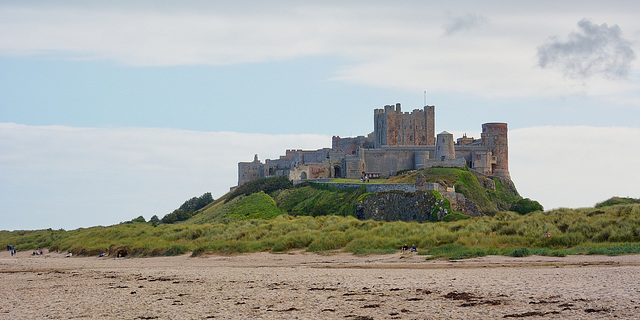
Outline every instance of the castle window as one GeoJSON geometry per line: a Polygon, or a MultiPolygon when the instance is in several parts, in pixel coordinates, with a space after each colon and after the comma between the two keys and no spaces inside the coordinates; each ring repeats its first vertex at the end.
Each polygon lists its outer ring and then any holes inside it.
{"type": "Polygon", "coordinates": [[[421,139],[423,141],[425,141],[425,136],[422,136],[421,139]]]}
{"type": "Polygon", "coordinates": [[[411,134],[409,137],[409,141],[413,141],[413,138],[411,134]]]}

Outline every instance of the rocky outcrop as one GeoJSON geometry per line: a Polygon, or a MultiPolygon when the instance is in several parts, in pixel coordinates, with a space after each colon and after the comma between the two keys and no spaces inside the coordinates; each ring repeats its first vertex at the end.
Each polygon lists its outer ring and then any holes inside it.
{"type": "MultiPolygon", "coordinates": [[[[369,219],[391,221],[414,221],[421,222],[442,220],[443,217],[455,211],[466,215],[475,216],[483,215],[478,205],[473,201],[467,198],[463,194],[447,189],[453,189],[441,181],[434,183],[426,183],[424,175],[421,173],[417,176],[415,185],[411,184],[405,184],[413,188],[399,188],[392,191],[378,192],[368,195],[355,204],[356,218],[363,220],[369,219]]],[[[494,180],[487,179],[483,187],[495,189],[494,180]]],[[[386,185],[391,187],[396,185],[386,185]]]]}
{"type": "Polygon", "coordinates": [[[356,204],[356,217],[361,220],[408,221],[427,222],[425,221],[441,220],[446,214],[450,213],[444,198],[436,196],[436,193],[429,191],[405,192],[395,191],[370,194],[356,204]]]}
{"type": "Polygon", "coordinates": [[[427,221],[440,221],[445,216],[455,211],[460,212],[466,215],[475,216],[483,215],[476,204],[459,193],[451,192],[445,192],[441,194],[436,191],[421,191],[413,192],[391,191],[370,194],[365,197],[355,204],[356,217],[361,220],[408,221],[426,222],[427,221]]]}
{"type": "Polygon", "coordinates": [[[441,194],[443,197],[450,201],[451,209],[455,211],[460,212],[466,215],[473,216],[479,216],[484,215],[480,211],[480,209],[476,203],[471,200],[467,198],[462,194],[453,192],[446,192],[441,194]]]}

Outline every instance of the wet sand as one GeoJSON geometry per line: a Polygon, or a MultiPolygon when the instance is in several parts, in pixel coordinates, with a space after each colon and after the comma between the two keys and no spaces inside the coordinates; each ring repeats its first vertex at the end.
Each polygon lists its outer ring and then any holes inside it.
{"type": "Polygon", "coordinates": [[[20,252],[16,258],[4,250],[0,255],[0,293],[3,298],[0,308],[0,319],[342,319],[353,320],[376,319],[605,319],[637,319],[640,315],[640,255],[547,257],[533,256],[521,258],[493,256],[456,261],[426,260],[424,255],[406,254],[359,256],[348,254],[323,255],[299,252],[287,254],[260,253],[232,256],[133,258],[66,257],[62,254],[48,253],[41,256],[31,256],[29,252],[20,252]]]}

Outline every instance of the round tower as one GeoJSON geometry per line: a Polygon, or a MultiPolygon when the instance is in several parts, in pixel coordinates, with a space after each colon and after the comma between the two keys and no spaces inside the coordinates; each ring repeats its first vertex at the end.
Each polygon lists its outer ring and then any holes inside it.
{"type": "Polygon", "coordinates": [[[492,164],[492,175],[500,177],[510,179],[510,175],[508,169],[508,134],[507,123],[486,123],[482,125],[482,131],[481,135],[482,145],[492,152],[492,154],[495,158],[495,164],[492,164]]]}
{"type": "Polygon", "coordinates": [[[448,132],[444,131],[437,135],[436,140],[436,148],[434,160],[440,160],[455,159],[455,151],[453,138],[453,134],[448,132]]]}

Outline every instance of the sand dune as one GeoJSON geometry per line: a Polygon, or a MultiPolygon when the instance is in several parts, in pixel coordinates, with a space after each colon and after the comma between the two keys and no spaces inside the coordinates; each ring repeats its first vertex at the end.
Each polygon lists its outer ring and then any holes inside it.
{"type": "Polygon", "coordinates": [[[234,256],[131,258],[66,257],[62,254],[48,253],[42,256],[32,256],[26,251],[13,258],[7,251],[0,253],[0,292],[3,298],[0,308],[0,319],[303,319],[505,319],[513,318],[536,319],[637,319],[640,311],[640,255],[609,257],[604,256],[532,257],[518,258],[494,256],[457,261],[427,261],[424,256],[405,254],[358,256],[347,254],[322,255],[299,252],[288,254],[259,253],[234,256]]]}

